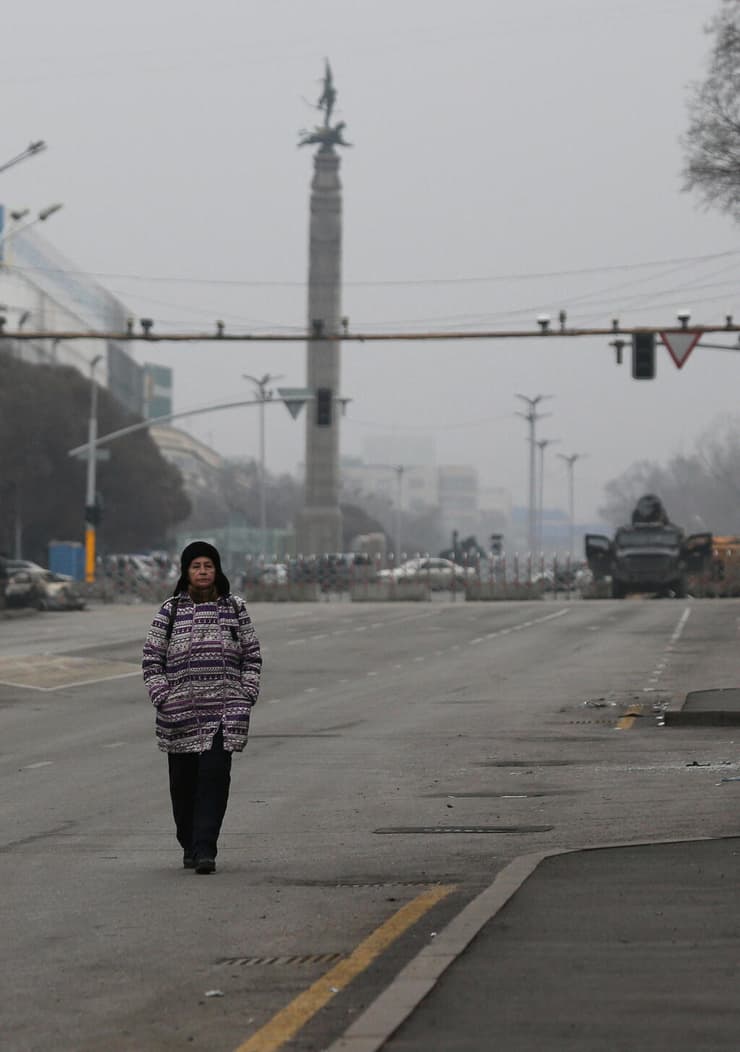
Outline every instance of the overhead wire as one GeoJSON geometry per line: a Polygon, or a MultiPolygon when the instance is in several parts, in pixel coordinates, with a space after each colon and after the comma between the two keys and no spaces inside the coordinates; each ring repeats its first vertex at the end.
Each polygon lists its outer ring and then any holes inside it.
{"type": "MultiPolygon", "coordinates": [[[[610,264],[536,272],[517,272],[492,275],[472,275],[457,277],[442,277],[403,279],[379,279],[343,280],[342,285],[349,288],[362,287],[372,288],[385,287],[419,287],[445,285],[461,285],[481,283],[519,282],[622,271],[629,271],[654,267],[687,263],[699,264],[707,261],[740,255],[740,249],[729,249],[718,253],[618,264],[610,264]]],[[[9,263],[5,268],[19,272],[45,272],[60,273],[71,276],[144,282],[201,285],[218,287],[291,288],[305,288],[306,280],[240,279],[191,277],[180,275],[162,275],[83,270],[75,268],[25,266],[9,263]]]]}

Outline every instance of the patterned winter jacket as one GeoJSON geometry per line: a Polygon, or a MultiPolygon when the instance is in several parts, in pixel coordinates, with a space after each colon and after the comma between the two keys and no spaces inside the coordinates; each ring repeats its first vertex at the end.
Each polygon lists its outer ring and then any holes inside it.
{"type": "Polygon", "coordinates": [[[219,726],[223,724],[225,750],[239,752],[246,746],[251,708],[258,698],[262,660],[259,644],[243,599],[237,596],[220,596],[217,600],[195,604],[188,593],[179,594],[171,638],[167,639],[172,613],[173,597],[167,600],[154,617],[143,648],[143,676],[150,698],[156,709],[156,731],[159,748],[167,752],[201,752],[209,749],[219,726]]]}

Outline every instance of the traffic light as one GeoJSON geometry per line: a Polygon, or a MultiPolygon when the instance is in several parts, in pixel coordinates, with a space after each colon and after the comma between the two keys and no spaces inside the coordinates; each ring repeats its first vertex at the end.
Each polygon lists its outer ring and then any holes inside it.
{"type": "Polygon", "coordinates": [[[320,387],[316,391],[317,407],[317,414],[316,421],[318,426],[323,427],[327,427],[331,426],[332,420],[332,392],[330,388],[320,387]]]}
{"type": "Polygon", "coordinates": [[[632,377],[639,380],[654,379],[656,370],[655,363],[655,334],[651,332],[634,333],[632,339],[632,377]]]}
{"type": "Polygon", "coordinates": [[[84,518],[85,522],[88,526],[97,527],[99,526],[102,518],[102,503],[98,500],[94,505],[85,505],[85,514],[84,518]]]}

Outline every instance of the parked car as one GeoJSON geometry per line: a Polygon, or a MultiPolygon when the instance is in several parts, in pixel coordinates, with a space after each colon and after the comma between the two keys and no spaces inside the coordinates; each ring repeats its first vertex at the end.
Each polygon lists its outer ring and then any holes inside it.
{"type": "Polygon", "coordinates": [[[47,569],[31,564],[33,568],[21,569],[9,576],[5,591],[5,599],[7,607],[31,607],[41,610],[82,610],[86,604],[75,579],[66,575],[57,574],[47,569]]]}
{"type": "Polygon", "coordinates": [[[391,580],[402,586],[406,582],[416,581],[427,584],[434,591],[463,587],[467,581],[475,575],[475,569],[471,567],[463,567],[447,559],[431,557],[418,557],[406,561],[396,568],[378,571],[379,580],[391,580]]]}
{"type": "Polygon", "coordinates": [[[265,564],[254,567],[249,580],[246,585],[247,589],[250,584],[255,585],[274,586],[288,584],[288,571],[286,566],[281,563],[265,563],[265,564]]]}
{"type": "Polygon", "coordinates": [[[318,583],[322,591],[342,591],[347,589],[351,583],[363,582],[375,579],[375,570],[373,558],[369,553],[329,553],[318,557],[311,557],[304,559],[290,559],[287,568],[289,580],[296,583],[318,583]]]}

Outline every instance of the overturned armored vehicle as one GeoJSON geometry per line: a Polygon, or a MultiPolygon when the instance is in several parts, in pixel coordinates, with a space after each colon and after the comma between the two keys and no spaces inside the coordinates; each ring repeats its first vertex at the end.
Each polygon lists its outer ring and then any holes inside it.
{"type": "Polygon", "coordinates": [[[687,595],[689,575],[702,572],[712,555],[712,533],[702,533],[685,536],[683,530],[671,522],[659,498],[650,494],[640,498],[632,514],[631,523],[618,528],[613,539],[601,535],[587,534],[585,538],[586,559],[596,581],[611,578],[611,594],[613,598],[623,598],[630,593],[654,593],[659,595],[683,597],[687,595]]]}

